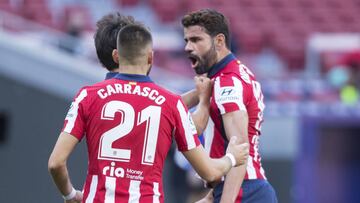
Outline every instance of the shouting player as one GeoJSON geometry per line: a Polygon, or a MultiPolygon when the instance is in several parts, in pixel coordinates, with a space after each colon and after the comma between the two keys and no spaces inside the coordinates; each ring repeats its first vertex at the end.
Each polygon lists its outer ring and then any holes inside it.
{"type": "Polygon", "coordinates": [[[202,74],[207,73],[208,77],[214,80],[213,90],[211,100],[210,114],[211,118],[205,131],[205,147],[209,150],[210,157],[215,158],[222,157],[226,152],[226,147],[231,136],[235,136],[243,143],[250,143],[250,151],[247,163],[238,167],[232,169],[227,175],[205,198],[200,201],[205,202],[239,202],[270,203],[277,202],[275,191],[266,179],[264,171],[261,165],[261,159],[259,151],[259,138],[261,130],[261,125],[263,121],[263,111],[265,107],[263,100],[260,83],[256,80],[254,74],[231,53],[230,48],[230,35],[228,22],[224,15],[214,10],[208,9],[205,9],[185,15],[182,19],[182,24],[184,28],[184,38],[186,43],[185,50],[187,52],[193,68],[197,74],[202,74]]]}
{"type": "MultiPolygon", "coordinates": [[[[175,95],[153,83],[148,75],[153,61],[152,38],[150,32],[141,25],[127,25],[118,33],[116,54],[118,55],[119,73],[111,79],[81,89],[75,98],[65,120],[64,127],[49,159],[48,167],[54,181],[66,202],[104,202],[108,203],[131,202],[164,202],[164,197],[162,183],[162,172],[165,159],[173,140],[177,143],[178,148],[190,162],[201,177],[211,182],[226,174],[234,166],[238,166],[246,162],[248,153],[248,144],[236,144],[236,137],[232,138],[224,156],[217,159],[210,159],[199,143],[191,117],[183,103],[180,96],[175,95]],[[68,158],[76,145],[84,136],[86,137],[89,160],[88,171],[83,193],[74,189],[70,180],[66,164],[68,158]]],[[[199,76],[198,80],[206,79],[199,76]]]]}
{"type": "MultiPolygon", "coordinates": [[[[111,79],[117,74],[119,70],[118,61],[118,56],[116,51],[116,45],[117,33],[124,27],[128,25],[137,25],[144,26],[144,24],[140,22],[135,20],[133,16],[126,16],[116,12],[103,16],[96,24],[96,31],[94,36],[94,40],[97,56],[101,64],[109,71],[106,75],[105,79],[111,79]]],[[[209,105],[207,100],[198,98],[204,95],[202,91],[207,91],[205,87],[204,88],[200,88],[184,93],[181,97],[187,107],[189,108],[194,107],[198,103],[196,110],[192,113],[192,117],[197,130],[198,134],[201,134],[205,128],[208,120],[209,114],[209,105]]],[[[197,77],[196,80],[199,82],[207,82],[205,81],[199,81],[197,77]]]]}

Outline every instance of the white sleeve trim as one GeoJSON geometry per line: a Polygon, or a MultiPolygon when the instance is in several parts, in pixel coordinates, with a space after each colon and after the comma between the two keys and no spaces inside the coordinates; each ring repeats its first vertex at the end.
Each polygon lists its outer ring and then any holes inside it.
{"type": "Polygon", "coordinates": [[[87,92],[85,88],[84,90],[82,90],[78,96],[72,104],[70,108],[66,117],[67,122],[68,121],[63,131],[67,133],[71,134],[71,132],[75,124],[76,120],[78,116],[78,113],[79,103],[87,96],[87,92]]]}
{"type": "Polygon", "coordinates": [[[182,125],[185,135],[185,137],[187,145],[187,151],[196,147],[196,143],[195,143],[193,131],[192,129],[194,128],[191,116],[190,116],[189,112],[187,113],[181,101],[179,100],[177,104],[177,109],[179,113],[181,120],[182,125]]]}

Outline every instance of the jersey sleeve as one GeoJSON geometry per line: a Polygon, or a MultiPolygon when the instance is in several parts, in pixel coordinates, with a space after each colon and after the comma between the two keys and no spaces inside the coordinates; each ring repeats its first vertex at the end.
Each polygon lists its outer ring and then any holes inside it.
{"type": "Polygon", "coordinates": [[[246,100],[246,95],[248,95],[243,93],[246,91],[246,87],[245,87],[240,79],[234,76],[220,76],[215,78],[214,86],[213,91],[213,96],[216,104],[221,114],[223,114],[239,110],[247,111],[245,106],[246,100]]]}
{"type": "Polygon", "coordinates": [[[175,109],[175,128],[174,135],[177,146],[179,151],[187,151],[197,147],[200,143],[199,138],[198,139],[196,128],[192,119],[191,115],[186,107],[181,100],[182,99],[178,99],[175,109]]]}
{"type": "Polygon", "coordinates": [[[84,127],[85,129],[85,120],[84,113],[85,115],[84,108],[84,99],[88,96],[86,88],[79,91],[79,92],[72,102],[69,110],[67,114],[65,119],[64,124],[62,131],[70,134],[74,136],[80,141],[83,137],[85,132],[84,127]]]}

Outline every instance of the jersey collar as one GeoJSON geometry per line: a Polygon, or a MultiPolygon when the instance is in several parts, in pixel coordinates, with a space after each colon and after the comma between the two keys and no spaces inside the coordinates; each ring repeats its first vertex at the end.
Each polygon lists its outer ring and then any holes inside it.
{"type": "Polygon", "coordinates": [[[233,60],[234,60],[237,58],[231,53],[229,54],[220,61],[212,66],[210,69],[210,71],[208,73],[208,77],[210,78],[212,77],[222,70],[227,64],[233,60]]]}
{"type": "Polygon", "coordinates": [[[119,72],[108,72],[106,75],[105,80],[107,80],[115,77],[118,73],[119,72]]]}
{"type": "Polygon", "coordinates": [[[113,78],[120,79],[120,80],[124,80],[140,82],[153,82],[150,78],[149,76],[136,74],[131,74],[120,73],[116,74],[113,78]]]}

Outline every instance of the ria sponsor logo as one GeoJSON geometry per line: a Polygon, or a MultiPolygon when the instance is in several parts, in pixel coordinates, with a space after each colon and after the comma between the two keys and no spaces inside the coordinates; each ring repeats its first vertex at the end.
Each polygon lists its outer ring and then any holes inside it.
{"type": "Polygon", "coordinates": [[[113,177],[123,177],[125,176],[125,172],[123,168],[119,167],[115,167],[115,162],[111,162],[111,166],[107,166],[103,168],[103,175],[113,177]]]}

